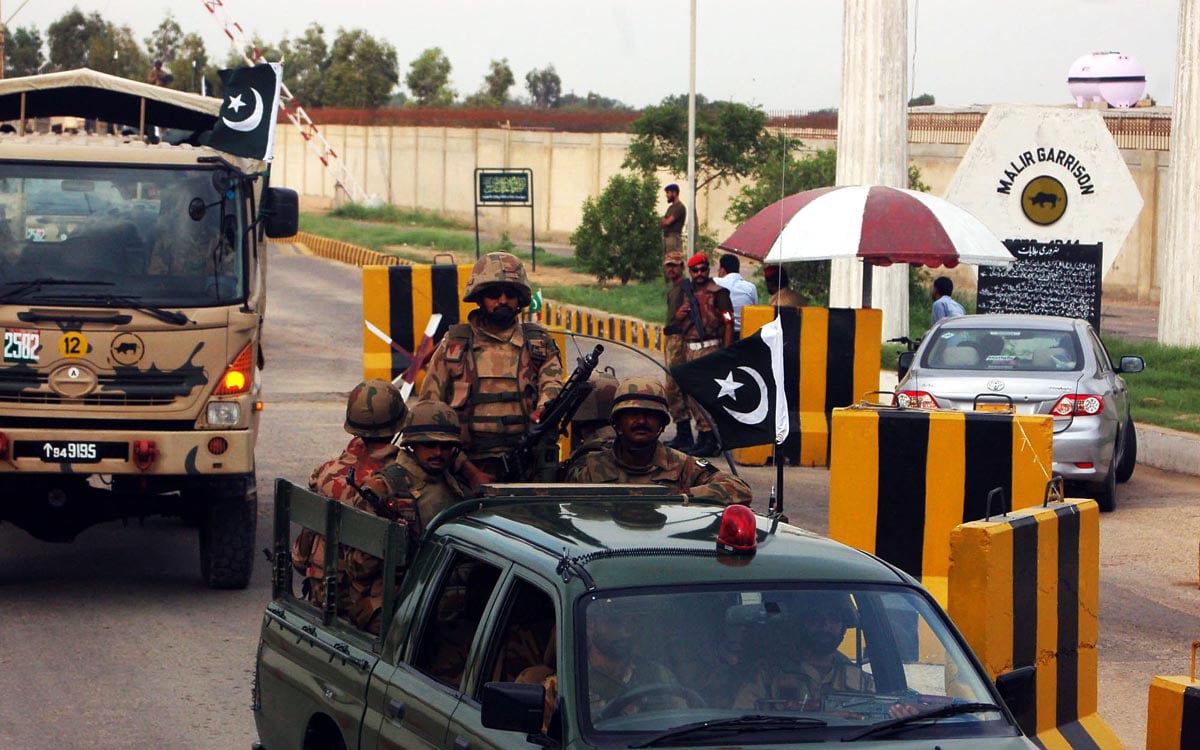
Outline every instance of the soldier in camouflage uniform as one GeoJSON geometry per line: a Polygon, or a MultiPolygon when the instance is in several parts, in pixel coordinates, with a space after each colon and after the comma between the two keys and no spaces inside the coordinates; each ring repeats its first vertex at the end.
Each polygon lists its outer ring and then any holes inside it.
{"type": "Polygon", "coordinates": [[[487,475],[482,482],[498,478],[502,472],[501,458],[509,452],[531,423],[538,420],[545,405],[561,391],[563,372],[556,343],[540,325],[518,321],[519,312],[531,302],[532,294],[522,263],[511,254],[489,253],[477,262],[468,281],[463,300],[479,305],[468,317],[468,323],[452,325],[431,358],[418,398],[443,402],[458,412],[462,426],[463,449],[472,466],[487,475]]]}
{"type": "Polygon", "coordinates": [[[221,275],[232,275],[234,251],[229,238],[221,235],[219,207],[211,206],[200,220],[193,220],[189,214],[189,204],[193,198],[198,197],[210,204],[216,197],[209,178],[164,186],[160,194],[160,206],[147,273],[154,275],[187,276],[216,274],[221,275]]]}
{"type": "Polygon", "coordinates": [[[593,389],[580,405],[571,422],[571,453],[568,460],[561,464],[559,479],[564,479],[572,467],[581,462],[583,457],[591,453],[611,448],[617,434],[611,424],[611,408],[618,384],[615,375],[607,371],[597,371],[592,378],[593,389]]]}
{"type": "Polygon", "coordinates": [[[621,381],[614,399],[611,415],[618,437],[612,448],[589,454],[569,472],[567,481],[574,483],[606,483],[657,484],[670,487],[675,491],[693,498],[715,499],[726,504],[749,504],[752,498],[750,489],[741,479],[721,472],[707,460],[691,457],[662,445],[658,438],[671,419],[663,386],[654,378],[636,377],[621,381]]]}
{"type": "MultiPolygon", "coordinates": [[[[666,324],[663,329],[663,342],[664,362],[668,369],[686,362],[683,338],[676,313],[684,301],[684,294],[680,286],[683,276],[684,260],[681,252],[667,252],[663,262],[664,279],[667,283],[667,311],[666,324]]],[[[676,438],[666,442],[667,446],[686,453],[694,446],[695,440],[691,428],[691,415],[687,401],[674,378],[667,373],[665,387],[671,418],[676,422],[676,438]]]]}
{"type": "MultiPolygon", "coordinates": [[[[340,456],[317,467],[311,474],[308,487],[314,492],[352,506],[359,500],[358,494],[347,481],[351,468],[355,474],[357,483],[391,463],[399,451],[391,442],[406,411],[398,389],[386,380],[375,379],[362,382],[351,391],[348,397],[344,430],[354,436],[340,456]]],[[[297,537],[292,548],[292,565],[304,578],[303,589],[309,600],[320,607],[324,599],[324,572],[325,546],[323,536],[305,528],[297,537]]],[[[354,594],[340,562],[342,584],[339,588],[338,613],[347,616],[354,603],[354,594]]]]}
{"type": "MultiPolygon", "coordinates": [[[[419,401],[412,405],[405,420],[399,441],[400,449],[393,463],[373,474],[362,483],[362,493],[356,496],[354,504],[358,509],[404,521],[414,535],[419,536],[428,522],[444,509],[462,500],[469,494],[464,480],[451,472],[460,445],[460,426],[457,414],[445,404],[429,401],[419,401]],[[371,492],[382,501],[379,508],[367,500],[371,492]]],[[[379,632],[384,580],[381,560],[358,550],[346,549],[345,570],[352,593],[353,604],[348,618],[358,627],[373,633],[379,632]]]]}

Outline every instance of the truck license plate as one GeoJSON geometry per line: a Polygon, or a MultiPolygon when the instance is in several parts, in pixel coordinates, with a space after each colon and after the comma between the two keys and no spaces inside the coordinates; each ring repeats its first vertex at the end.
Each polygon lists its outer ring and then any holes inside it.
{"type": "Polygon", "coordinates": [[[128,459],[128,443],[52,440],[50,441],[15,441],[13,448],[13,458],[38,458],[47,463],[95,463],[106,458],[128,459]]]}

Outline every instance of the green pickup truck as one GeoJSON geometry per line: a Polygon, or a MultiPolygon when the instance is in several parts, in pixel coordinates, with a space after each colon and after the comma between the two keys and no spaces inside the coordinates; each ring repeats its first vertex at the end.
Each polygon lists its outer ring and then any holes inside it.
{"type": "Polygon", "coordinates": [[[483,498],[453,506],[430,523],[419,541],[409,539],[405,528],[317,496],[280,479],[277,485],[273,599],[266,607],[255,669],[253,706],[261,747],[270,750],[565,748],[787,745],[857,741],[862,746],[1001,750],[1034,748],[1013,719],[1031,695],[1030,671],[1011,673],[992,684],[942,610],[910,576],[869,555],[740,507],[689,502],[658,487],[536,485],[493,487],[483,498]],[[396,591],[386,591],[380,636],[361,632],[336,614],[336,549],[340,543],[379,557],[403,579],[396,591]],[[294,595],[289,552],[293,524],[327,536],[327,600],[319,608],[294,595]]]}

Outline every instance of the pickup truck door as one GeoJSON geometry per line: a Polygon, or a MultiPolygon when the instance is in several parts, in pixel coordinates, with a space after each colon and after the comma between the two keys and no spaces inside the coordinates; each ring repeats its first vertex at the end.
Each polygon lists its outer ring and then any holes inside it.
{"type": "Polygon", "coordinates": [[[451,720],[444,750],[531,750],[536,747],[520,732],[490,730],[482,726],[478,697],[485,683],[495,681],[536,683],[555,671],[559,653],[570,653],[562,643],[562,616],[553,585],[525,569],[516,566],[504,584],[493,615],[487,624],[486,637],[480,640],[481,654],[475,661],[476,667],[468,676],[465,692],[451,720]]]}
{"type": "Polygon", "coordinates": [[[467,668],[475,651],[479,626],[484,623],[498,584],[508,567],[508,562],[477,550],[468,550],[451,545],[451,551],[436,572],[438,584],[427,589],[414,616],[413,636],[402,646],[402,656],[393,667],[376,670],[382,680],[379,689],[385,692],[377,747],[383,749],[443,748],[450,719],[460,701],[467,668]]]}

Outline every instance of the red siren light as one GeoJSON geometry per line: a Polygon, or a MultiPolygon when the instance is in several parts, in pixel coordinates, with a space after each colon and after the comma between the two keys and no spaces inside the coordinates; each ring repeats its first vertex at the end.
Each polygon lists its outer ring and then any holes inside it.
{"type": "Polygon", "coordinates": [[[718,551],[736,554],[754,554],[757,544],[756,536],[757,528],[757,518],[751,509],[744,505],[730,505],[723,512],[717,538],[718,551]]]}

